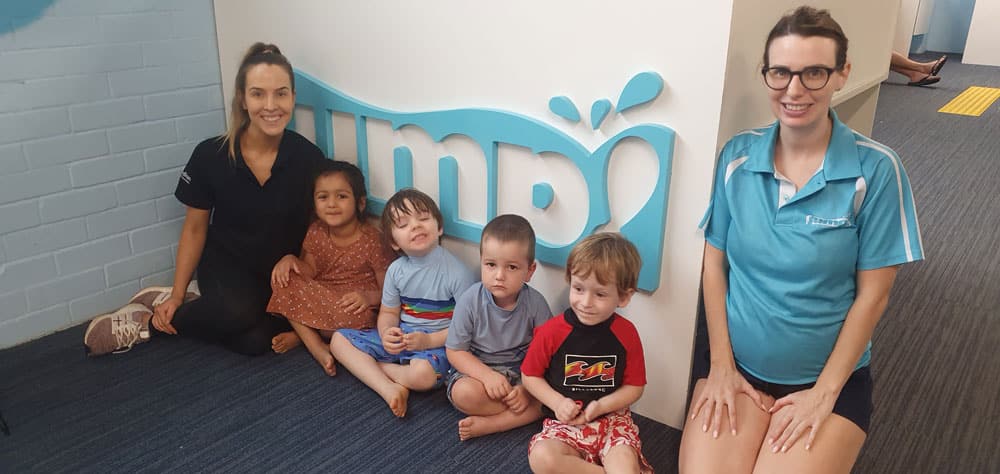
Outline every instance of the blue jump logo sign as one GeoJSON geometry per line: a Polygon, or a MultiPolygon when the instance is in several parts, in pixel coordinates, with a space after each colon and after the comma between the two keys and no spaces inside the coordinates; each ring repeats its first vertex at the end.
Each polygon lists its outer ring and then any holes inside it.
{"type": "MultiPolygon", "coordinates": [[[[420,127],[437,143],[452,135],[460,135],[470,138],[482,148],[486,162],[486,219],[497,216],[498,186],[498,145],[502,143],[524,147],[536,154],[550,152],[565,156],[579,168],[586,184],[590,205],[586,223],[580,235],[567,244],[555,244],[538,239],[536,255],[541,262],[563,266],[573,245],[611,220],[608,192],[608,174],[610,158],[615,147],[624,139],[639,139],[650,145],[657,157],[658,169],[654,189],[648,200],[632,218],[621,226],[620,232],[635,244],[643,260],[638,287],[646,291],[655,291],[659,283],[675,132],[661,124],[639,124],[622,131],[591,152],[576,140],[553,126],[527,116],[502,110],[474,108],[409,113],[393,111],[370,105],[346,95],[298,69],[295,73],[297,104],[313,110],[316,142],[327,156],[335,156],[331,112],[354,115],[358,165],[366,177],[370,177],[366,121],[370,118],[390,123],[394,131],[406,126],[420,127]]],[[[444,234],[472,242],[478,242],[484,225],[459,219],[458,162],[452,155],[438,158],[440,207],[445,221],[444,234]]],[[[664,85],[660,76],[650,71],[634,76],[622,91],[616,108],[619,113],[657,98],[664,85]]],[[[394,181],[396,189],[413,185],[412,153],[406,146],[394,148],[394,181]]],[[[557,116],[576,122],[581,118],[571,99],[561,96],[550,99],[549,107],[557,116]]],[[[548,207],[556,196],[550,183],[538,182],[533,185],[532,205],[540,209],[548,207]]],[[[596,130],[612,109],[611,101],[601,98],[591,108],[591,126],[596,130]]],[[[369,198],[369,208],[378,214],[384,208],[385,200],[369,198]]]]}

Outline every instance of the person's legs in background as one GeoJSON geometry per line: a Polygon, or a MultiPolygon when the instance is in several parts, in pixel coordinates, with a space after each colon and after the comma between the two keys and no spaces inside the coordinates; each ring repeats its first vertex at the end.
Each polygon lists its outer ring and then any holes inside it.
{"type": "Polygon", "coordinates": [[[893,51],[890,63],[890,70],[906,76],[909,80],[909,85],[927,85],[935,83],[940,80],[940,76],[937,75],[947,60],[947,56],[943,56],[936,61],[926,62],[917,62],[897,52],[893,51]]]}

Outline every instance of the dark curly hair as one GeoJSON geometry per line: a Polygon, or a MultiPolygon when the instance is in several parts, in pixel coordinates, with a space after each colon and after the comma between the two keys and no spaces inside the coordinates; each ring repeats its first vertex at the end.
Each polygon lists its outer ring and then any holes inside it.
{"type": "MultiPolygon", "coordinates": [[[[356,213],[358,220],[364,220],[366,207],[365,203],[367,196],[364,176],[358,167],[351,163],[344,161],[339,161],[330,159],[322,162],[315,168],[311,196],[315,196],[315,191],[316,183],[321,178],[337,174],[342,174],[349,185],[356,201],[356,213]]],[[[317,219],[314,199],[310,199],[310,214],[313,219],[317,219]]]]}

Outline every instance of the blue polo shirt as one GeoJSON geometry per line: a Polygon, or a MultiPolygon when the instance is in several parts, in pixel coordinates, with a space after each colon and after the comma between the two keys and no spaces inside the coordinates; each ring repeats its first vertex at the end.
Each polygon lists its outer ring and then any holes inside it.
{"type": "MultiPolygon", "coordinates": [[[[855,297],[857,271],[891,266],[923,259],[923,250],[909,182],[898,156],[889,148],[851,130],[831,111],[833,131],[821,169],[799,190],[774,170],[773,159],[779,124],[738,133],[724,147],[718,161],[712,199],[702,224],[707,242],[726,253],[729,266],[728,290],[726,304],[729,333],[736,362],[753,376],[774,383],[794,385],[814,382],[824,367],[855,297]]],[[[870,359],[870,341],[857,367],[867,366],[870,359]]]]}

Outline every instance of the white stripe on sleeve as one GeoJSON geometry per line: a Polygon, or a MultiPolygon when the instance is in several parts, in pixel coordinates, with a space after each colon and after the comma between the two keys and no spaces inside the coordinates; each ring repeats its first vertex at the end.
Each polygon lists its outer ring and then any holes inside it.
{"type": "Polygon", "coordinates": [[[735,159],[727,165],[725,177],[725,183],[727,184],[733,172],[746,161],[748,160],[749,156],[746,156],[735,159]]]}
{"type": "Polygon", "coordinates": [[[908,261],[913,261],[913,256],[910,243],[909,226],[906,210],[902,179],[898,157],[889,148],[877,143],[858,141],[857,144],[880,152],[888,157],[894,168],[897,182],[897,189],[899,201],[900,222],[907,260],[908,261]]]}

